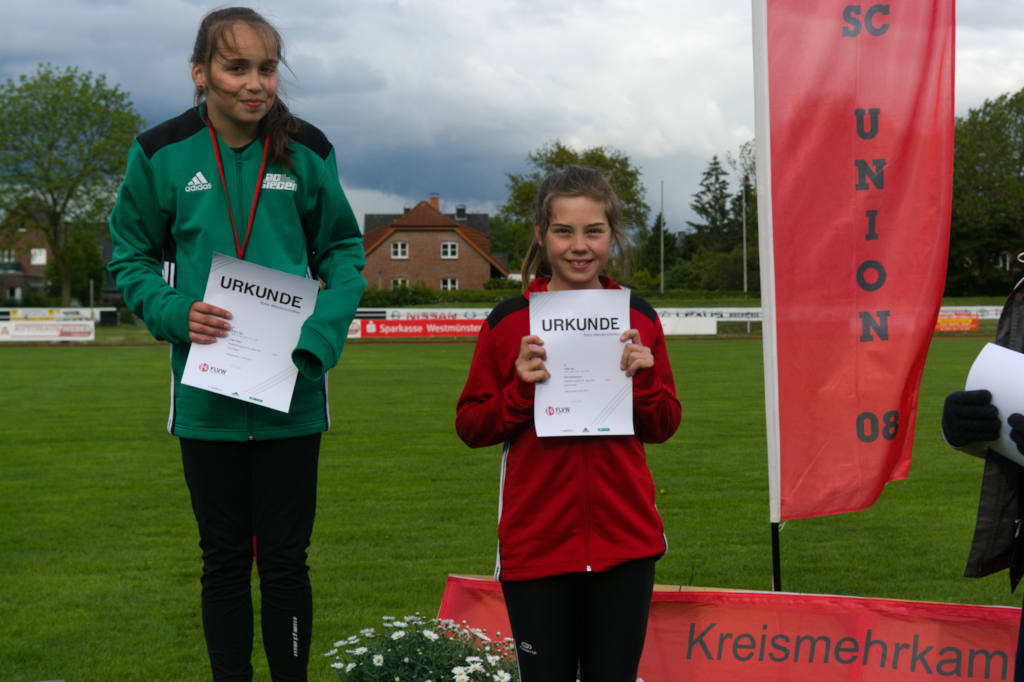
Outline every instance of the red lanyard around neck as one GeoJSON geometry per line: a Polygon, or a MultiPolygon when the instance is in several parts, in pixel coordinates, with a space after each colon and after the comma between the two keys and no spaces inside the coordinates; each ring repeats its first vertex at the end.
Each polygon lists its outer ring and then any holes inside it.
{"type": "Polygon", "coordinates": [[[263,149],[262,160],[249,216],[247,229],[244,242],[239,243],[239,238],[232,211],[230,199],[227,188],[224,169],[214,128],[207,115],[206,123],[210,133],[211,140],[226,201],[235,242],[237,258],[243,259],[252,229],[261,188],[266,169],[268,145],[266,140],[263,141],[263,149]]]}

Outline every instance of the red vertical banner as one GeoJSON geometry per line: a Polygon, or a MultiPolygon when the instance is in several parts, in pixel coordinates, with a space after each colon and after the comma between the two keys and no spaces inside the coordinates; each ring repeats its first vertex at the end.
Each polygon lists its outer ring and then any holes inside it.
{"type": "Polygon", "coordinates": [[[952,182],[954,1],[858,3],[833,0],[753,0],[760,234],[770,483],[773,521],[855,511],[873,505],[886,481],[904,478],[909,468],[919,385],[945,282],[952,182]]]}

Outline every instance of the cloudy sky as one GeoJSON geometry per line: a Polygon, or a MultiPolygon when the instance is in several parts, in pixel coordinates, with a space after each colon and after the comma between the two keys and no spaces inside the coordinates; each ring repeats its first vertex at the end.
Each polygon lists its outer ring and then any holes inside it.
{"type": "MultiPolygon", "coordinates": [[[[471,211],[493,212],[506,196],[505,173],[526,170],[526,154],[555,139],[577,148],[604,145],[625,152],[642,171],[653,216],[660,205],[662,182],[668,227],[678,231],[693,215],[688,206],[711,155],[725,156],[753,137],[754,123],[750,1],[742,0],[302,0],[252,4],[282,31],[291,70],[284,88],[292,110],[322,128],[337,147],[342,181],[357,213],[398,212],[437,191],[446,211],[461,203],[471,211]]],[[[128,93],[150,126],[185,110],[192,102],[188,60],[199,19],[215,5],[178,0],[47,0],[45,4],[1,0],[0,78],[32,72],[40,61],[101,73],[128,93]]],[[[987,99],[1024,88],[1024,3],[1017,0],[961,0],[957,4],[956,113],[961,116],[987,99]]]]}

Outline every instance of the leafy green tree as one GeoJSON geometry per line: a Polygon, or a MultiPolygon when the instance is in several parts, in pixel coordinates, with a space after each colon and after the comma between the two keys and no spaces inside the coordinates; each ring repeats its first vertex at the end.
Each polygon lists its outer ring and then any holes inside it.
{"type": "Polygon", "coordinates": [[[508,251],[510,267],[518,267],[527,247],[532,240],[536,197],[539,185],[547,175],[573,164],[600,169],[606,176],[622,203],[622,220],[627,236],[646,226],[650,209],[645,200],[646,190],[641,180],[641,172],[623,152],[602,145],[577,151],[555,140],[528,154],[530,169],[524,173],[506,173],[508,196],[495,218],[497,228],[492,224],[492,250],[499,251],[494,246],[494,241],[513,249],[522,246],[522,251],[508,251]]]}
{"type": "Polygon", "coordinates": [[[522,260],[533,238],[532,222],[516,221],[501,213],[499,213],[492,217],[490,223],[491,253],[505,253],[508,257],[508,262],[510,270],[518,270],[521,266],[522,260]]]}
{"type": "Polygon", "coordinates": [[[743,268],[743,243],[746,242],[746,275],[747,291],[760,291],[759,271],[758,222],[756,189],[753,183],[754,179],[753,169],[746,170],[740,165],[741,172],[738,191],[730,197],[729,206],[730,221],[739,227],[739,241],[734,250],[738,248],[740,255],[740,267],[743,268]]]}
{"type": "Polygon", "coordinates": [[[40,64],[35,73],[8,80],[0,86],[0,190],[0,205],[8,214],[17,208],[30,216],[44,232],[52,254],[62,305],[69,305],[72,293],[72,255],[77,234],[96,232],[96,225],[105,225],[124,169],[127,150],[133,138],[143,128],[143,120],[136,112],[128,94],[107,83],[105,76],[80,71],[75,67],[58,68],[48,64],[40,64]]]}
{"type": "Polygon", "coordinates": [[[665,289],[683,289],[687,287],[692,269],[692,262],[689,260],[680,259],[675,261],[671,267],[666,269],[665,276],[665,289]]]}
{"type": "MultiPolygon", "coordinates": [[[[99,244],[95,236],[87,231],[77,231],[69,237],[68,249],[69,269],[71,276],[71,300],[83,305],[90,301],[90,280],[92,284],[92,296],[94,302],[99,300],[102,295],[106,274],[106,265],[100,253],[99,244]]],[[[49,288],[48,295],[59,296],[61,284],[56,272],[56,262],[52,259],[47,266],[46,277],[49,288]]]]}
{"type": "Polygon", "coordinates": [[[698,191],[694,193],[691,208],[700,220],[687,222],[690,229],[680,236],[679,266],[674,265],[666,275],[666,283],[672,286],[679,281],[694,289],[744,291],[744,273],[747,291],[759,292],[758,239],[755,177],[756,165],[754,139],[741,144],[735,155],[726,153],[726,164],[738,175],[736,193],[730,191],[729,172],[717,156],[713,156],[702,176],[698,191]],[[746,260],[744,260],[744,241],[746,245],[746,260]]]}
{"type": "Polygon", "coordinates": [[[652,274],[647,269],[641,269],[633,272],[631,280],[629,284],[631,288],[643,290],[649,290],[658,288],[660,283],[660,275],[657,273],[652,274]]]}
{"type": "Polygon", "coordinates": [[[955,126],[954,168],[950,245],[946,287],[946,295],[999,294],[1007,292],[1017,277],[1015,257],[1024,247],[1024,88],[1014,94],[1004,94],[993,100],[986,100],[980,108],[970,110],[966,117],[957,119],[955,126]]]}
{"type": "MultiPolygon", "coordinates": [[[[643,231],[642,242],[638,233],[637,238],[637,243],[633,251],[634,256],[633,261],[634,272],[645,271],[652,277],[655,285],[660,284],[660,274],[662,270],[662,250],[664,255],[664,268],[667,272],[682,255],[676,233],[666,230],[662,241],[662,228],[664,220],[663,215],[659,212],[655,219],[653,226],[643,231]]],[[[635,277],[632,283],[636,284],[635,277]]]]}
{"type": "Polygon", "coordinates": [[[700,189],[693,196],[690,206],[702,222],[686,221],[692,230],[689,240],[695,248],[716,252],[728,252],[741,240],[739,226],[731,218],[729,210],[730,195],[727,172],[715,154],[704,172],[700,184],[700,189]]]}
{"type": "Polygon", "coordinates": [[[730,252],[713,251],[702,248],[698,249],[690,263],[690,267],[686,275],[685,283],[687,288],[714,291],[737,291],[742,290],[742,272],[741,268],[742,258],[741,246],[736,246],[730,252]]]}
{"type": "MultiPolygon", "coordinates": [[[[682,236],[681,256],[690,263],[685,276],[686,285],[690,288],[712,290],[743,290],[742,229],[742,212],[743,191],[749,188],[741,186],[741,192],[734,196],[729,191],[728,172],[715,154],[704,172],[698,190],[693,196],[690,207],[702,221],[686,221],[691,230],[682,236]]],[[[748,241],[748,262],[750,254],[748,241]]]]}

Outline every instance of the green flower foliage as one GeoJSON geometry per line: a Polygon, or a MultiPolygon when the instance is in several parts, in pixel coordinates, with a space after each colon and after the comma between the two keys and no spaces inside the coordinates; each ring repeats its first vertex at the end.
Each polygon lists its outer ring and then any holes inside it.
{"type": "Polygon", "coordinates": [[[335,643],[335,648],[324,655],[333,659],[331,667],[336,669],[339,682],[391,682],[519,682],[512,639],[493,641],[481,630],[469,628],[465,623],[457,624],[449,620],[434,619],[426,620],[415,614],[402,619],[384,616],[381,629],[368,628],[353,636],[335,643]]]}

